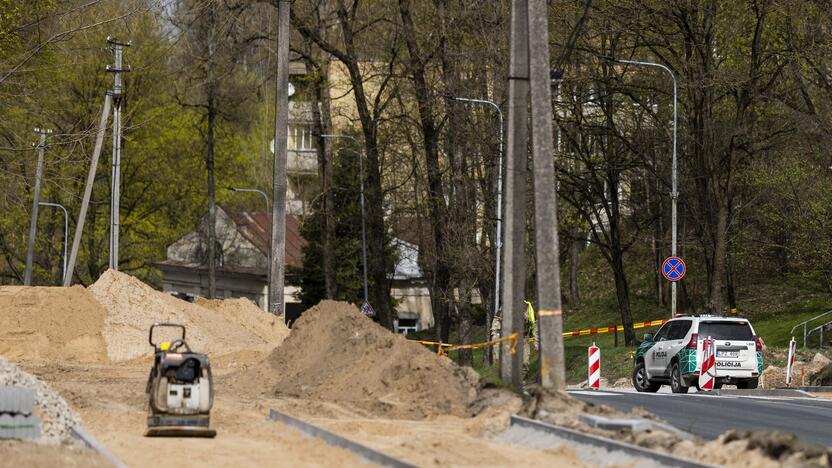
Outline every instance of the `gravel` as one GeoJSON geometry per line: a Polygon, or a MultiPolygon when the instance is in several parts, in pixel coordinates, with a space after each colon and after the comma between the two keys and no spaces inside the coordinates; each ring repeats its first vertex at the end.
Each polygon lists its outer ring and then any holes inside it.
{"type": "Polygon", "coordinates": [[[66,401],[45,383],[20,369],[0,356],[0,385],[18,386],[28,388],[34,391],[35,397],[35,404],[39,410],[42,421],[42,433],[39,442],[54,443],[77,444],[71,432],[72,428],[80,425],[80,417],[69,406],[66,401]]]}

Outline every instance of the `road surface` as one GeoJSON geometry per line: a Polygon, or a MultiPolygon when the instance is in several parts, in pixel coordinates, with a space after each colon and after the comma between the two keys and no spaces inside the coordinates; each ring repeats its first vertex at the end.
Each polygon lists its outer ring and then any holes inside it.
{"type": "Polygon", "coordinates": [[[807,398],[761,397],[726,395],[720,396],[700,394],[638,393],[615,391],[569,391],[570,395],[578,399],[608,406],[625,412],[635,407],[642,407],[680,429],[707,439],[714,439],[727,430],[749,431],[774,431],[796,435],[803,441],[832,447],[832,400],[807,398]]]}

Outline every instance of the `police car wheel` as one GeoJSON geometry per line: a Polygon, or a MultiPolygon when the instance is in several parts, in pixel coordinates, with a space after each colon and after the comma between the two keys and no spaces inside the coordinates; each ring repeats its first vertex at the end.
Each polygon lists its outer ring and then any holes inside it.
{"type": "Polygon", "coordinates": [[[635,389],[639,392],[645,392],[654,393],[658,391],[661,385],[657,383],[653,383],[649,381],[643,362],[638,362],[633,370],[632,381],[635,389]]]}
{"type": "Polygon", "coordinates": [[[688,393],[689,387],[685,386],[683,381],[681,375],[679,368],[678,363],[674,363],[672,368],[671,375],[671,389],[673,393],[688,393]]]}

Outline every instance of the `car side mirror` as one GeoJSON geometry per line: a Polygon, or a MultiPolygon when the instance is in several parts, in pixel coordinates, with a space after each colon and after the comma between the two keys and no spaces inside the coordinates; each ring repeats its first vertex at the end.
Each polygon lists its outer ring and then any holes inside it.
{"type": "Polygon", "coordinates": [[[651,342],[652,342],[654,337],[652,333],[645,333],[644,336],[644,341],[651,342]]]}

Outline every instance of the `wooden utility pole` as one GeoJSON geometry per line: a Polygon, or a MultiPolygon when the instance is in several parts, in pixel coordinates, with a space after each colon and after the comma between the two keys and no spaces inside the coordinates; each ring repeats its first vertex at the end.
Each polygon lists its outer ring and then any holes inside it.
{"type": "Polygon", "coordinates": [[[24,285],[28,286],[31,285],[33,270],[33,260],[36,235],[38,212],[40,197],[41,182],[43,170],[45,147],[45,143],[47,135],[52,133],[52,131],[35,128],[34,131],[39,134],[39,142],[37,146],[38,155],[37,159],[35,175],[35,183],[33,197],[33,202],[31,214],[26,263],[24,278],[24,285]]]}
{"type": "MultiPolygon", "coordinates": [[[[522,338],[524,326],[526,262],[525,261],[526,227],[526,182],[528,162],[528,120],[529,64],[527,0],[514,0],[512,4],[510,38],[510,55],[508,125],[505,213],[504,234],[504,266],[502,294],[502,336],[507,337],[517,332],[522,338]]],[[[519,392],[522,387],[522,361],[524,341],[520,339],[513,354],[505,342],[501,350],[501,378],[519,392]]]]}
{"type": "Polygon", "coordinates": [[[272,246],[270,271],[271,275],[271,283],[269,289],[269,310],[277,315],[285,314],[284,305],[285,237],[287,175],[288,90],[289,34],[290,2],[286,0],[278,0],[278,11],[277,58],[275,104],[274,165],[271,246],[272,246]]]}
{"type": "Polygon", "coordinates": [[[547,4],[547,0],[528,0],[529,76],[530,80],[533,157],[534,203],[534,222],[537,300],[539,323],[541,386],[555,390],[565,390],[559,257],[556,188],[554,164],[550,66],[547,4]]]}
{"type": "Polygon", "coordinates": [[[105,96],[104,104],[96,136],[96,139],[85,189],[75,230],[72,247],[63,280],[63,287],[70,287],[76,262],[82,234],[88,209],[100,155],[106,130],[108,118],[112,102],[112,98],[108,92],[105,96]]]}

